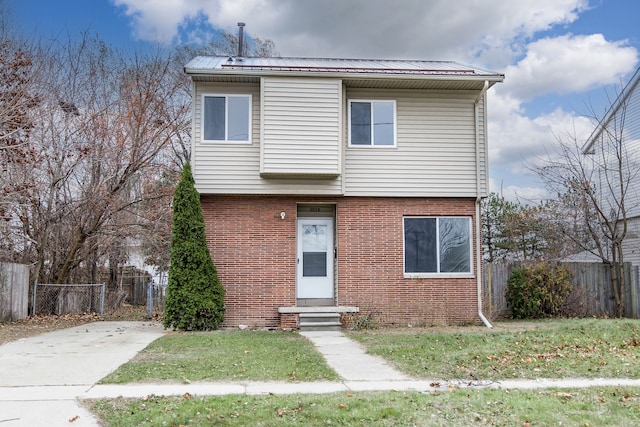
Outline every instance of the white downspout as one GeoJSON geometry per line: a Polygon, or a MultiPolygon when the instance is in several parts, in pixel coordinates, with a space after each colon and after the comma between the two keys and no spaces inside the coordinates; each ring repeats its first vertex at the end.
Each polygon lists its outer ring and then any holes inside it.
{"type": "MultiPolygon", "coordinates": [[[[481,163],[480,154],[480,141],[478,121],[478,103],[483,99],[490,84],[485,80],[483,88],[476,98],[474,105],[475,144],[476,156],[476,191],[475,214],[476,222],[475,226],[476,230],[476,264],[478,315],[485,325],[489,328],[494,328],[489,321],[484,315],[482,311],[482,254],[481,231],[481,222],[480,218],[481,212],[481,178],[480,167],[481,163]]],[[[485,112],[486,110],[486,99],[485,101],[485,112]]],[[[486,133],[486,122],[484,128],[486,133]]]]}

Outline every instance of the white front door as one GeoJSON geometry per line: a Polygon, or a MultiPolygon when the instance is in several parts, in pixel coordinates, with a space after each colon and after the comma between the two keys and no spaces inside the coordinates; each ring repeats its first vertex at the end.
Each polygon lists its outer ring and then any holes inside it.
{"type": "Polygon", "coordinates": [[[299,218],[297,228],[297,298],[301,299],[312,298],[334,298],[334,285],[333,280],[334,272],[333,263],[334,259],[333,240],[333,218],[299,218]]]}

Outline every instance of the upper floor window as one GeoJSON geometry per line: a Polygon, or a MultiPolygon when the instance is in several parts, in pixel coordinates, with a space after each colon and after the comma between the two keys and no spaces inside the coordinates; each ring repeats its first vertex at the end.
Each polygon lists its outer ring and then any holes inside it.
{"type": "Polygon", "coordinates": [[[349,102],[349,126],[350,130],[349,135],[349,146],[380,146],[393,147],[396,145],[395,134],[395,127],[396,105],[395,101],[375,101],[353,100],[349,102]]]}
{"type": "Polygon", "coordinates": [[[204,95],[203,100],[202,129],[204,141],[233,142],[250,142],[250,125],[251,95],[204,95]]]}
{"type": "Polygon", "coordinates": [[[472,274],[471,245],[471,219],[467,217],[404,217],[404,266],[405,275],[414,277],[423,274],[472,274]]]}

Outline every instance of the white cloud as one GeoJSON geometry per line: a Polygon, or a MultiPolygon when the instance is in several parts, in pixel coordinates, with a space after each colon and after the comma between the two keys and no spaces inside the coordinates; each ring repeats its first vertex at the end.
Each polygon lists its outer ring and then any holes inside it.
{"type": "Polygon", "coordinates": [[[192,1],[188,0],[112,0],[114,5],[122,8],[125,15],[129,16],[132,22],[132,29],[134,37],[141,40],[163,43],[169,43],[173,40],[177,33],[179,26],[186,20],[195,18],[205,1],[197,0],[192,1]]]}
{"type": "Polygon", "coordinates": [[[522,101],[547,93],[563,94],[584,91],[605,85],[619,83],[621,77],[632,71],[638,62],[638,51],[633,47],[628,45],[626,41],[608,42],[601,33],[581,36],[565,35],[553,38],[543,38],[528,44],[526,56],[516,64],[506,68],[505,73],[508,77],[498,91],[507,92],[522,101]]]}
{"type": "Polygon", "coordinates": [[[518,174],[526,172],[530,166],[539,163],[540,159],[547,157],[559,140],[575,139],[579,141],[585,141],[595,127],[591,119],[559,108],[549,113],[542,114],[534,118],[530,118],[524,115],[518,102],[509,97],[502,97],[496,94],[491,94],[489,100],[489,109],[491,119],[488,124],[489,140],[489,157],[491,165],[496,165],[518,174]]]}
{"type": "Polygon", "coordinates": [[[203,12],[214,27],[226,31],[235,31],[237,21],[247,22],[246,30],[252,35],[272,39],[281,53],[287,56],[330,56],[382,58],[450,59],[474,62],[480,56],[489,63],[501,67],[510,63],[513,55],[519,52],[516,40],[529,38],[536,32],[548,29],[555,25],[572,23],[587,6],[588,0],[489,0],[460,0],[453,2],[449,0],[397,0],[391,3],[387,0],[113,0],[114,4],[123,8],[126,15],[131,17],[135,35],[143,39],[166,42],[174,39],[181,24],[203,12]]]}
{"type": "MultiPolygon", "coordinates": [[[[467,0],[452,2],[448,0],[403,0],[390,3],[386,0],[327,0],[323,1],[295,0],[261,1],[257,7],[252,1],[225,0],[219,2],[221,9],[242,8],[251,18],[245,18],[252,34],[272,38],[284,55],[305,56],[331,56],[442,59],[470,60],[480,52],[511,44],[515,37],[527,37],[554,24],[571,22],[577,18],[577,12],[586,7],[586,0],[522,0],[518,2],[499,0],[487,0],[482,2],[467,0]],[[264,13],[269,5],[274,13],[264,13]]],[[[229,15],[223,14],[219,17],[212,17],[212,24],[228,27],[230,23],[222,21],[229,15]]]]}

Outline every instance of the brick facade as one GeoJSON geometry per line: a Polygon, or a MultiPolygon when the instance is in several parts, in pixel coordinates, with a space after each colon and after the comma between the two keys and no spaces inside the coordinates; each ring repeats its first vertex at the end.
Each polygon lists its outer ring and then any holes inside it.
{"type": "MultiPolygon", "coordinates": [[[[296,305],[296,224],[298,203],[320,203],[335,204],[336,216],[337,276],[336,274],[337,304],[360,307],[360,315],[373,315],[376,321],[383,324],[416,325],[455,324],[477,323],[477,278],[403,278],[403,216],[411,215],[432,216],[475,216],[475,199],[340,197],[319,198],[298,196],[250,196],[204,195],[201,199],[205,220],[208,244],[221,281],[226,290],[226,312],[223,327],[237,326],[243,324],[252,327],[281,327],[278,307],[296,305]],[[279,215],[285,211],[285,220],[279,215]]],[[[295,326],[295,319],[286,318],[287,326],[295,326]]]]}

